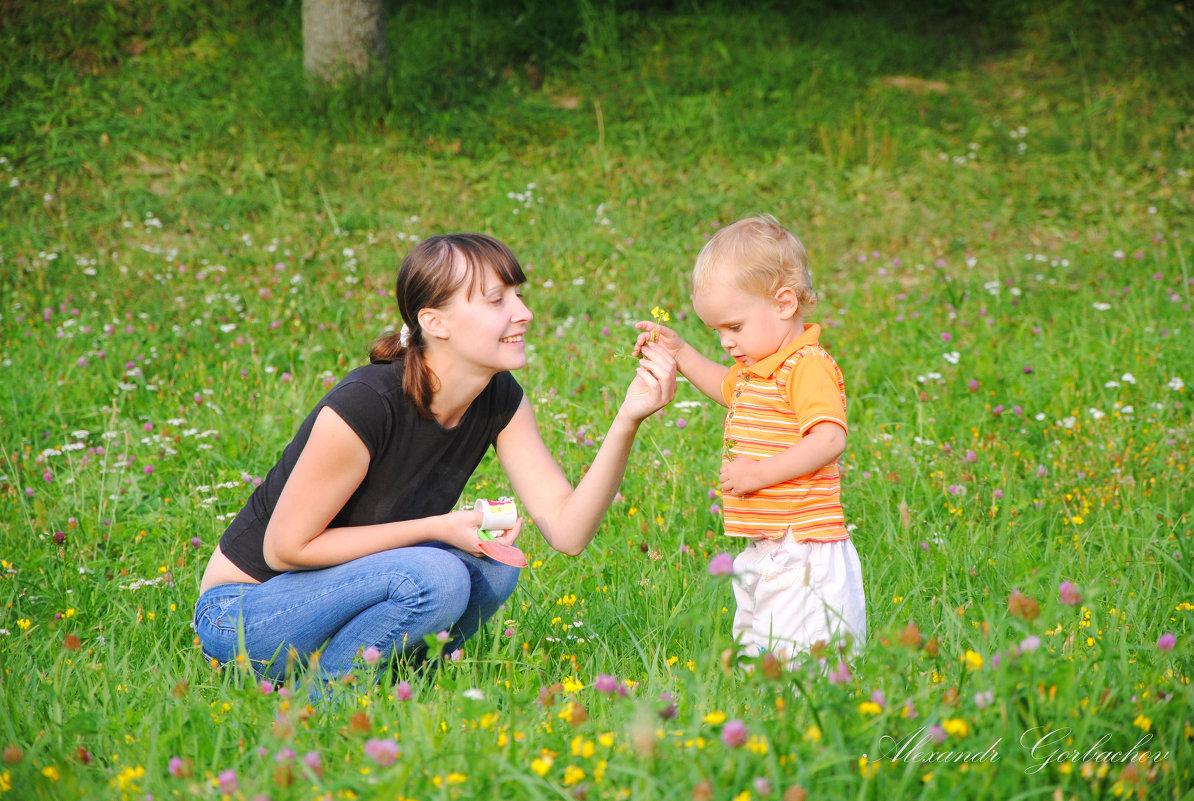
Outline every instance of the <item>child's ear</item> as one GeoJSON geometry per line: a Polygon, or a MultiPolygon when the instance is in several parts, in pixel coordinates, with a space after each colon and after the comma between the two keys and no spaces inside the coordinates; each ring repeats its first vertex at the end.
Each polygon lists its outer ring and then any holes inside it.
{"type": "Polygon", "coordinates": [[[421,330],[427,335],[440,339],[448,339],[448,332],[441,315],[437,309],[425,308],[418,312],[417,317],[421,330]]]}
{"type": "Polygon", "coordinates": [[[799,311],[799,299],[794,290],[790,287],[782,287],[774,294],[774,301],[776,309],[780,319],[790,319],[797,315],[799,311]]]}

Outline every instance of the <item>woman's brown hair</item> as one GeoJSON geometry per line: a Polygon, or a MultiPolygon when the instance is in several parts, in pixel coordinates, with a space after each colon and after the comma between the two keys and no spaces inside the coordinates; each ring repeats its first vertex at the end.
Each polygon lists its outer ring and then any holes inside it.
{"type": "Polygon", "coordinates": [[[508,247],[490,236],[473,233],[458,233],[433,236],[423,241],[407,254],[398,271],[395,294],[405,331],[387,333],[375,341],[370,352],[371,363],[394,363],[401,372],[404,394],[424,419],[433,417],[430,408],[433,395],[439,388],[439,381],[426,363],[424,356],[425,342],[418,318],[419,310],[442,308],[460,287],[467,283],[470,297],[473,288],[482,284],[486,269],[491,269],[506,286],[518,286],[527,281],[522,267],[508,247]],[[463,269],[456,268],[458,256],[463,269]]]}

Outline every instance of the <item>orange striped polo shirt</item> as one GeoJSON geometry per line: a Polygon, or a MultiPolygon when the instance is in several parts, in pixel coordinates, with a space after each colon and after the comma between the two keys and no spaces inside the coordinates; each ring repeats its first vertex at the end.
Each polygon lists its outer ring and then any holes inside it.
{"type": "MultiPolygon", "coordinates": [[[[795,445],[812,426],[828,420],[847,430],[844,378],[835,360],[819,345],[820,325],[806,325],[803,335],[777,353],[750,366],[734,365],[721,387],[728,409],[724,423],[723,456],[764,459],[795,445]]],[[[795,540],[832,541],[848,539],[841,503],[837,460],[816,471],[742,496],[723,494],[724,527],[726,535],[756,539],[778,539],[790,529],[795,540]]]]}

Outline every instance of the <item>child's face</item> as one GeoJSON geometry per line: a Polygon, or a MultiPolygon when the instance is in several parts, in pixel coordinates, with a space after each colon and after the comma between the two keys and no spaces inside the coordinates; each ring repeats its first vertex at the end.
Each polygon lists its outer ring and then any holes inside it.
{"type": "Polygon", "coordinates": [[[803,330],[792,290],[780,290],[775,299],[748,292],[739,287],[730,277],[720,277],[700,287],[693,294],[694,309],[702,321],[716,332],[722,346],[731,357],[744,366],[749,366],[772,355],[800,336],[803,330]]]}

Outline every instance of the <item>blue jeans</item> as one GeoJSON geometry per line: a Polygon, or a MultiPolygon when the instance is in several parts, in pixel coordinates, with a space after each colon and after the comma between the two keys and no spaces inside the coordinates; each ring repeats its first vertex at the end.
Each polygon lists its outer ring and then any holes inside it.
{"type": "Polygon", "coordinates": [[[448,631],[447,654],[478,631],[514,591],[520,571],[485,557],[477,557],[442,543],[430,543],[378,553],[325,569],[287,572],[259,584],[241,583],[220,585],[205,591],[196,604],[194,626],[206,656],[222,663],[235,659],[242,647],[255,671],[270,680],[283,680],[289,666],[308,666],[312,653],[319,652],[318,667],[320,679],[333,679],[349,672],[362,649],[376,647],[384,657],[419,658],[426,647],[423,636],[448,631]]]}

